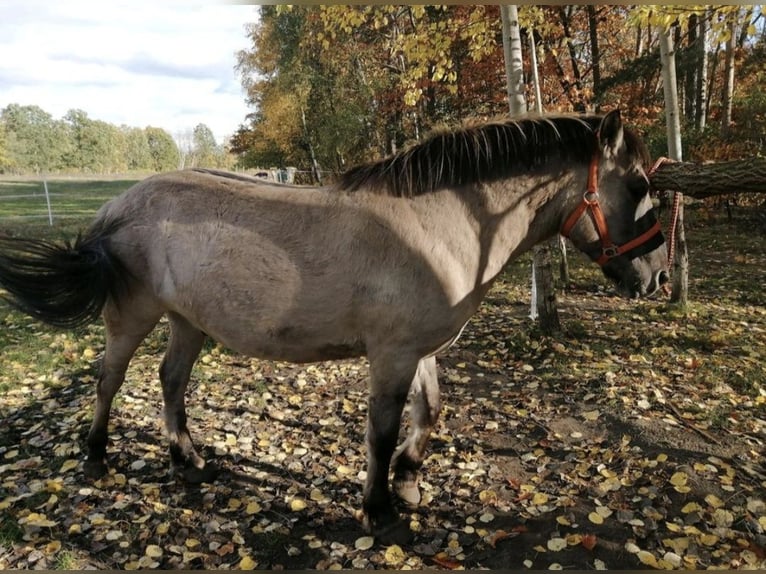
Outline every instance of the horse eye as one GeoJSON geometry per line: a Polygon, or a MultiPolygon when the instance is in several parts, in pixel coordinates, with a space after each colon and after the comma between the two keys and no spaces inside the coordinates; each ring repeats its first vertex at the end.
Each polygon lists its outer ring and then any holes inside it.
{"type": "Polygon", "coordinates": [[[630,178],[627,182],[627,187],[631,194],[638,198],[642,197],[649,192],[649,181],[645,176],[641,175],[637,175],[630,178]]]}

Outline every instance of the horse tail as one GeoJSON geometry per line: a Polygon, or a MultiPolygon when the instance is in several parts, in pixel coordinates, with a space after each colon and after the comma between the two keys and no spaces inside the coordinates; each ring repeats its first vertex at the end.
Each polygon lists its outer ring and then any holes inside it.
{"type": "Polygon", "coordinates": [[[5,298],[9,303],[23,312],[43,322],[58,327],[71,329],[87,325],[98,319],[106,302],[112,300],[119,305],[119,300],[128,290],[130,274],[122,263],[110,250],[110,239],[121,224],[117,221],[103,221],[95,224],[84,234],[79,234],[74,242],[57,243],[49,240],[0,237],[0,287],[7,292],[5,298]]]}

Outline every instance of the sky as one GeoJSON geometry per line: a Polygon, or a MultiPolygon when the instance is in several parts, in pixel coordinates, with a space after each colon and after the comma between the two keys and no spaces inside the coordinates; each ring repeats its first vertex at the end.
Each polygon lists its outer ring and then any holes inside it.
{"type": "Polygon", "coordinates": [[[37,105],[59,120],[71,109],[84,109],[89,118],[132,127],[162,127],[175,137],[183,136],[200,123],[207,124],[220,144],[233,134],[249,112],[238,74],[235,70],[237,52],[248,47],[245,25],[257,20],[257,7],[212,0],[158,0],[102,1],[0,0],[0,110],[11,103],[37,105]]]}

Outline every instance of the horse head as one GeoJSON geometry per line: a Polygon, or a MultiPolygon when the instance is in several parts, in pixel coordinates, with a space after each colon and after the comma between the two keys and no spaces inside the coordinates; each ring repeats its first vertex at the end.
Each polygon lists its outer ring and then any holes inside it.
{"type": "Polygon", "coordinates": [[[669,280],[666,244],[649,195],[650,183],[643,167],[649,158],[646,148],[636,134],[624,128],[618,111],[612,111],[602,119],[596,133],[598,145],[589,165],[587,188],[577,206],[565,220],[561,230],[562,235],[569,237],[576,246],[601,266],[603,273],[614,282],[622,294],[632,298],[652,295],[669,280]]]}

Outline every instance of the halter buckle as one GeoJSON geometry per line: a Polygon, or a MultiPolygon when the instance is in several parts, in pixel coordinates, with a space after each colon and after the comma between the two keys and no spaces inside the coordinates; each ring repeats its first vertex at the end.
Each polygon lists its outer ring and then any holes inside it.
{"type": "Polygon", "coordinates": [[[610,259],[614,258],[620,254],[619,247],[613,245],[609,245],[611,246],[606,246],[602,248],[602,255],[610,259]]]}
{"type": "Polygon", "coordinates": [[[583,201],[588,205],[594,205],[598,203],[598,190],[586,190],[583,195],[583,201]]]}

